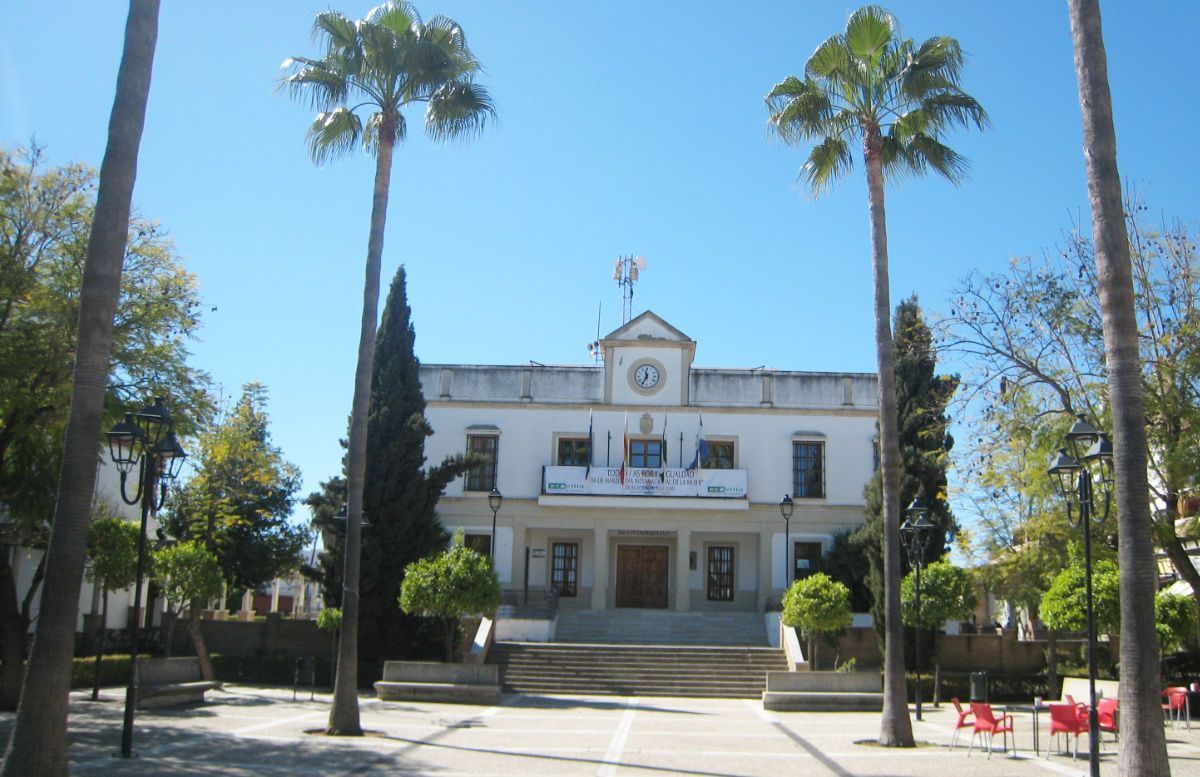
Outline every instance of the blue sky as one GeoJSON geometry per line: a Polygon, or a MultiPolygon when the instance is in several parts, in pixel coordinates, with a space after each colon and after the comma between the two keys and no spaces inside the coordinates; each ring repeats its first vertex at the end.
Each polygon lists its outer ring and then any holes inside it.
{"type": "MultiPolygon", "coordinates": [[[[775,82],[796,72],[821,40],[841,30],[855,3],[769,1],[745,6],[699,1],[420,0],[423,15],[446,14],[458,20],[481,61],[499,113],[499,122],[470,144],[433,145],[419,132],[420,116],[395,159],[383,270],[384,288],[400,263],[407,267],[419,358],[428,363],[585,363],[600,304],[602,333],[620,325],[620,291],[610,277],[614,258],[633,252],[649,260],[634,299],[635,312],[652,309],[698,341],[698,366],[874,371],[869,240],[862,166],[817,202],[795,180],[805,153],[768,137],[763,97],[775,82]]],[[[268,385],[274,440],[305,475],[304,495],[337,470],[350,406],[373,163],[360,155],[319,168],[310,163],[302,140],[312,112],[275,90],[280,64],[289,55],[318,53],[309,35],[313,15],[329,6],[300,0],[164,2],[135,201],[141,212],[164,223],[200,284],[207,312],[194,360],[235,396],[241,384],[255,379],[268,385]]],[[[947,141],[973,161],[972,175],[960,188],[935,179],[907,181],[887,191],[893,304],[915,290],[929,311],[944,309],[954,283],[974,268],[1000,268],[1009,257],[1050,250],[1074,223],[1089,225],[1076,88],[1065,1],[933,2],[889,3],[908,36],[955,35],[969,56],[962,83],[992,115],[989,132],[957,132],[947,141]]],[[[36,137],[52,163],[101,161],[123,35],[125,4],[109,0],[58,0],[50,22],[44,1],[10,0],[0,5],[0,142],[10,146],[36,137]]],[[[1194,222],[1200,189],[1195,60],[1200,4],[1157,1],[1108,3],[1103,8],[1122,176],[1142,187],[1152,211],[1194,222]]],[[[336,8],[357,19],[372,6],[338,1],[336,8]]]]}

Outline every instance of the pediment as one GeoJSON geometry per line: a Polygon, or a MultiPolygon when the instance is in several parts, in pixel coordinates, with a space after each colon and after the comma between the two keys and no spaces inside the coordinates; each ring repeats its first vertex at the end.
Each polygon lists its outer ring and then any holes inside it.
{"type": "Polygon", "coordinates": [[[651,311],[646,311],[604,337],[603,342],[608,343],[618,342],[623,343],[634,343],[651,341],[685,343],[694,342],[688,336],[651,311]]]}

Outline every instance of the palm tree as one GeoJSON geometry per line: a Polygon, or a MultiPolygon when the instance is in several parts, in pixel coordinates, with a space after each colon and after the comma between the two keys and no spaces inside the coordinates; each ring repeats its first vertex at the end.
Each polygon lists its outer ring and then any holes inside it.
{"type": "Polygon", "coordinates": [[[495,112],[488,92],[473,80],[481,69],[456,21],[440,15],[424,22],[411,4],[397,0],[377,7],[364,20],[354,21],[336,11],[321,12],[314,21],[313,34],[326,45],[321,59],[295,57],[283,63],[288,72],[280,85],[319,111],[306,136],[311,156],[317,164],[353,150],[359,143],[376,158],[360,335],[347,458],[348,514],[345,544],[343,616],[334,699],[327,728],[328,734],[361,735],[357,697],[357,654],[358,594],[362,502],[366,453],[366,433],[378,306],[381,260],[394,145],[405,138],[406,124],[402,109],[414,103],[425,103],[425,128],[434,140],[468,137],[479,133],[495,112]]]}
{"type": "Polygon", "coordinates": [[[109,371],[114,317],[118,303],[138,154],[147,105],[158,27],[160,0],[131,0],[120,66],[84,267],[72,392],[56,506],[41,601],[56,603],[41,609],[25,675],[17,716],[4,758],[2,777],[66,775],[68,771],[66,736],[68,702],[79,592],[83,575],[105,395],[109,371]]]}
{"type": "Polygon", "coordinates": [[[792,75],[775,86],[766,97],[771,129],[787,144],[814,144],[800,175],[817,197],[853,166],[852,140],[860,140],[867,179],[871,230],[883,501],[885,604],[884,705],[879,743],[886,746],[914,746],[912,730],[907,712],[900,603],[899,496],[900,470],[893,342],[890,327],[889,277],[884,196],[884,179],[933,171],[955,183],[963,179],[968,162],[940,141],[942,133],[952,126],[972,124],[982,129],[989,123],[984,109],[958,86],[963,57],[956,39],[934,36],[920,45],[899,36],[898,23],[886,10],[868,5],[850,15],[843,33],[824,40],[806,62],[803,79],[792,75]]]}
{"type": "Polygon", "coordinates": [[[1116,142],[1098,0],[1069,0],[1068,4],[1083,125],[1084,148],[1100,296],[1113,423],[1120,566],[1122,739],[1119,759],[1121,774],[1157,777],[1171,774],[1159,709],[1160,659],[1155,631],[1153,599],[1157,585],[1151,533],[1142,376],[1132,282],[1130,253],[1116,153],[1116,142]]]}

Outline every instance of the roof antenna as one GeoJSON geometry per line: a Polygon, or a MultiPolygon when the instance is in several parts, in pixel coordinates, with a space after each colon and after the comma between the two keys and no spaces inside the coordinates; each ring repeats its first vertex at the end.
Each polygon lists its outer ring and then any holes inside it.
{"type": "Polygon", "coordinates": [[[622,326],[631,320],[633,294],[635,285],[639,278],[639,272],[647,268],[647,261],[641,256],[628,255],[620,257],[615,261],[613,278],[623,290],[622,326]]]}
{"type": "Polygon", "coordinates": [[[597,365],[602,359],[602,350],[600,346],[600,327],[602,304],[602,300],[598,305],[596,332],[596,339],[587,346],[589,356],[593,361],[597,365]]]}

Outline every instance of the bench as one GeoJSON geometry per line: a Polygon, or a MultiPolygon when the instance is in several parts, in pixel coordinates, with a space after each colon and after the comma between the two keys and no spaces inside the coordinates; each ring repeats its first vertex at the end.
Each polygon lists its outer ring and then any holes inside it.
{"type": "Polygon", "coordinates": [[[193,656],[180,658],[144,659],[138,662],[137,708],[142,709],[204,703],[206,691],[221,688],[221,682],[203,680],[199,660],[193,656]]]}
{"type": "Polygon", "coordinates": [[[389,661],[384,664],[382,680],[374,684],[378,698],[387,701],[427,701],[482,704],[496,704],[500,697],[498,666],[493,664],[457,664],[429,662],[389,661]]]}

